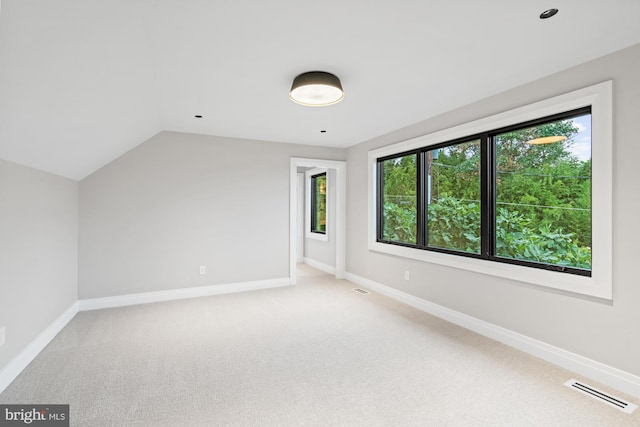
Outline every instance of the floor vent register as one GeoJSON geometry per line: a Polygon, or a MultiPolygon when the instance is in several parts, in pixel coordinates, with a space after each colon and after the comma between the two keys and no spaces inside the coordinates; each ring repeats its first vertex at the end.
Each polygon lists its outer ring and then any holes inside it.
{"type": "Polygon", "coordinates": [[[631,414],[637,407],[637,406],[620,398],[616,397],[597,389],[596,388],[577,381],[577,380],[572,379],[563,384],[572,389],[576,390],[593,398],[616,408],[626,413],[631,414]]]}

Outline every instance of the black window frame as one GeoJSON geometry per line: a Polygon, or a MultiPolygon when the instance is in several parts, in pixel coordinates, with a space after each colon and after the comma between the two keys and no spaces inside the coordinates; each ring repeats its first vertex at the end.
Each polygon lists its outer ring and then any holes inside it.
{"type": "Polygon", "coordinates": [[[416,162],[416,168],[417,172],[416,181],[417,213],[416,218],[419,218],[421,210],[419,193],[420,194],[422,190],[422,182],[420,174],[423,169],[421,163],[420,149],[402,152],[377,159],[376,171],[377,175],[377,198],[378,202],[376,207],[377,211],[376,216],[376,237],[378,242],[386,243],[400,246],[413,247],[420,247],[421,242],[419,237],[422,235],[420,221],[417,221],[416,228],[416,237],[417,243],[415,244],[400,241],[384,239],[383,237],[384,231],[383,194],[384,161],[405,157],[411,155],[417,155],[416,162]]]}
{"type": "Polygon", "coordinates": [[[328,188],[328,181],[326,172],[315,174],[310,176],[310,192],[311,196],[310,213],[310,232],[313,233],[325,235],[327,234],[326,220],[328,216],[327,208],[328,188]],[[317,179],[323,176],[325,177],[325,230],[318,230],[317,227],[318,223],[317,212],[317,203],[318,203],[316,191],[317,179]]]}
{"type": "Polygon", "coordinates": [[[496,136],[503,133],[532,127],[555,121],[569,119],[587,114],[593,115],[591,105],[543,117],[439,143],[376,158],[376,242],[407,247],[423,250],[533,268],[590,277],[593,270],[496,256],[496,176],[497,172],[496,155],[496,136]],[[479,139],[481,154],[480,169],[481,251],[477,253],[428,246],[427,231],[428,216],[426,193],[428,175],[426,170],[427,152],[467,142],[474,141],[479,139]],[[416,244],[394,241],[383,238],[383,196],[384,181],[383,161],[406,156],[411,154],[417,154],[417,180],[416,203],[417,209],[416,222],[416,244]]]}

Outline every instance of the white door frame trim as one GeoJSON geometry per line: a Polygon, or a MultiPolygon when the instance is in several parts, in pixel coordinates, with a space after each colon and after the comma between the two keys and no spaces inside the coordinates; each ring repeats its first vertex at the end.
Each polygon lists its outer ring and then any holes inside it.
{"type": "Polygon", "coordinates": [[[290,284],[294,286],[297,282],[296,271],[297,255],[296,257],[297,242],[296,238],[297,234],[297,167],[316,167],[336,170],[336,217],[335,224],[331,227],[335,230],[336,242],[335,279],[342,279],[345,277],[346,259],[346,233],[345,229],[346,221],[346,162],[330,160],[318,159],[301,158],[291,157],[290,162],[290,251],[290,284]]]}

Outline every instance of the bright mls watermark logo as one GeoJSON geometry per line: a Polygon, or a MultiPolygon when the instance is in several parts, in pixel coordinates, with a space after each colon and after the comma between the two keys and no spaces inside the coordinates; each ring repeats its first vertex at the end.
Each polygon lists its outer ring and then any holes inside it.
{"type": "Polygon", "coordinates": [[[59,404],[53,405],[19,405],[14,404],[10,405],[0,405],[0,427],[11,426],[23,426],[27,425],[31,426],[54,427],[69,427],[69,405],[63,405],[59,404]]]}

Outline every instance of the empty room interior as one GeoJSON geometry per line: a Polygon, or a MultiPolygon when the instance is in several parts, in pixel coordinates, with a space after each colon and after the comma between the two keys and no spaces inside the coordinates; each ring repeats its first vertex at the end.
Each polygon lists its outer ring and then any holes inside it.
{"type": "Polygon", "coordinates": [[[0,425],[30,425],[125,426],[640,426],[640,282],[635,271],[640,237],[640,137],[640,2],[631,0],[529,2],[327,1],[316,4],[288,0],[234,2],[191,0],[3,0],[0,4],[0,425]]]}

